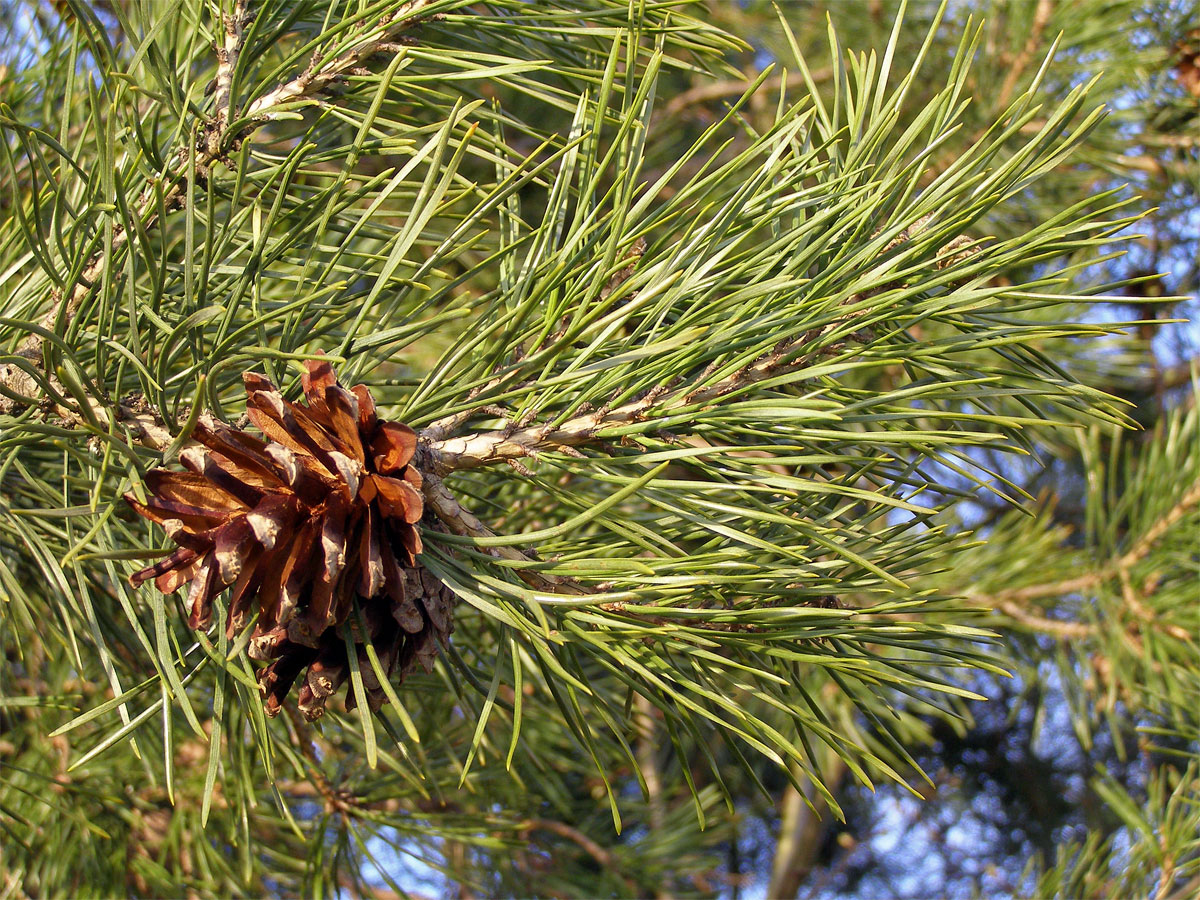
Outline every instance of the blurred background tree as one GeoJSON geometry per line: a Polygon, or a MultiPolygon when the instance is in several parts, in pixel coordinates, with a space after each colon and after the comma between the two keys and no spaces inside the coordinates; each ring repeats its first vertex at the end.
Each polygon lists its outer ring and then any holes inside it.
{"type": "Polygon", "coordinates": [[[1200,888],[1198,581],[1200,494],[1195,321],[1200,233],[1200,9],[1192,2],[734,3],[28,2],[1,5],[0,500],[0,829],[4,895],[612,896],[1194,896],[1200,888]],[[594,415],[596,428],[500,466],[446,466],[446,483],[507,545],[476,529],[427,534],[427,564],[460,595],[455,634],[433,673],[410,676],[376,718],[332,704],[321,724],[263,717],[244,639],[188,631],[177,599],[128,589],[126,575],[160,553],[162,535],[131,518],[119,495],[178,449],[200,408],[238,422],[242,371],[264,371],[296,396],[296,363],[320,350],[441,453],[453,429],[497,441],[594,415]]]}

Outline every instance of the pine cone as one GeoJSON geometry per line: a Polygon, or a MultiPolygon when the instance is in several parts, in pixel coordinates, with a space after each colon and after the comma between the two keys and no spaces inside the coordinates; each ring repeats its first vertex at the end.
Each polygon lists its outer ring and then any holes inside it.
{"type": "MultiPolygon", "coordinates": [[[[423,546],[417,526],[423,516],[422,476],[411,463],[418,439],[407,425],[378,420],[372,398],[364,385],[344,390],[327,361],[309,361],[301,380],[308,405],[288,403],[265,376],[246,373],[247,413],[266,441],[203,416],[191,436],[198,443],[179,454],[186,471],[152,470],[144,481],[151,496],[144,505],[129,493],[124,497],[139,514],[162,525],[179,547],[171,556],[130,576],[134,587],[150,579],[166,594],[190,582],[189,626],[200,630],[210,625],[214,596],[232,585],[226,628],[230,638],[258,614],[247,652],[252,659],[272,661],[257,673],[268,715],[275,716],[297,678],[307,669],[296,703],[310,721],[323,715],[325,702],[347,679],[349,669],[345,634],[350,633],[372,709],[378,709],[385,697],[363,643],[371,640],[385,674],[398,683],[419,663],[428,671],[452,629],[453,594],[416,561],[423,546]],[[365,635],[354,612],[356,597],[366,629],[365,635]]],[[[351,690],[346,706],[356,704],[351,690]]]]}

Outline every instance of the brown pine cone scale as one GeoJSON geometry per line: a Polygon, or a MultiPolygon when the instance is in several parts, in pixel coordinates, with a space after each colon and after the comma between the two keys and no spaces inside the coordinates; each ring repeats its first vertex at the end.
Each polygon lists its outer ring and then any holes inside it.
{"type": "MultiPolygon", "coordinates": [[[[297,706],[312,721],[324,714],[326,701],[346,682],[350,669],[346,638],[349,633],[371,709],[378,709],[386,695],[365,650],[370,641],[385,676],[397,684],[419,664],[428,672],[453,628],[453,594],[417,562],[423,548],[418,527],[424,512],[421,474],[412,463],[418,437],[407,425],[379,420],[367,387],[342,388],[327,361],[307,361],[302,381],[306,404],[290,403],[262,374],[246,373],[247,414],[265,440],[202,415],[192,435],[195,444],[179,454],[185,471],[157,469],[146,474],[146,502],[126,493],[125,498],[139,514],[161,525],[178,547],[171,555],[129,577],[134,587],[151,579],[164,594],[188,585],[189,626],[198,630],[210,626],[214,597],[231,588],[226,630],[230,638],[257,616],[247,651],[251,658],[269,663],[258,674],[267,713],[273,717],[299,678],[297,706]]],[[[350,691],[346,706],[353,708],[357,699],[350,691]]]]}

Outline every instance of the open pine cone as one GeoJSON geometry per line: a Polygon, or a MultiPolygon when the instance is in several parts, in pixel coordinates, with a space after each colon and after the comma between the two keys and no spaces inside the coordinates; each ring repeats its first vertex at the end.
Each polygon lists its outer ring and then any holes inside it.
{"type": "Polygon", "coordinates": [[[198,443],[179,454],[186,471],[152,470],[144,480],[150,496],[144,504],[128,493],[125,498],[139,514],[161,524],[179,548],[163,560],[130,576],[134,586],[151,579],[167,594],[190,582],[189,625],[198,630],[210,624],[214,597],[232,585],[226,629],[231,638],[258,612],[248,651],[252,659],[272,661],[258,673],[267,713],[274,716],[297,678],[307,669],[296,703],[310,721],[323,715],[325,702],[345,681],[349,672],[345,634],[350,632],[372,708],[378,708],[386,697],[363,644],[370,639],[386,676],[400,682],[419,662],[427,671],[452,629],[453,594],[416,561],[422,546],[417,526],[423,516],[422,476],[411,463],[418,437],[407,425],[379,420],[366,386],[343,389],[327,361],[306,362],[302,383],[307,405],[288,403],[265,376],[246,373],[247,415],[267,441],[202,416],[191,437],[198,443]],[[365,636],[354,611],[356,597],[367,632],[365,636]]]}

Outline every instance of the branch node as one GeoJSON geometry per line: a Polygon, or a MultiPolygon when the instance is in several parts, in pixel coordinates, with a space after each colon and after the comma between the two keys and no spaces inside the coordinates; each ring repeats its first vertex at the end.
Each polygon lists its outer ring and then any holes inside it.
{"type": "Polygon", "coordinates": [[[508,465],[522,477],[533,477],[535,473],[517,459],[510,458],[505,460],[508,465]]]}

